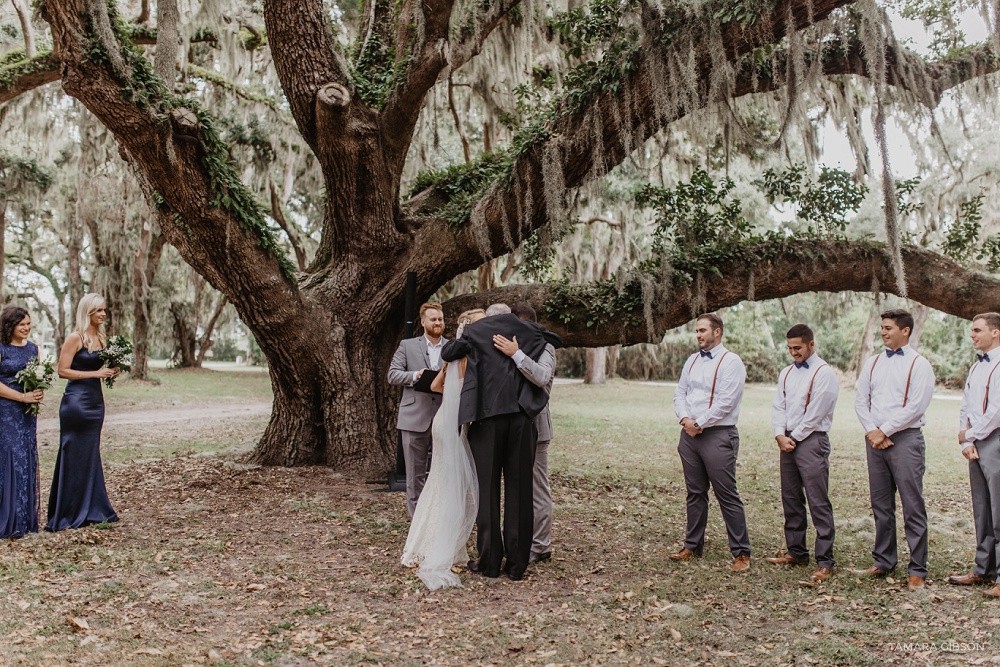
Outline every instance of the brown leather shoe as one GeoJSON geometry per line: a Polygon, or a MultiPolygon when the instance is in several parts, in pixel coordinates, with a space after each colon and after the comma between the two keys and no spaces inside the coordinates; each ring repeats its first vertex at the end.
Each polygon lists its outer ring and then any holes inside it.
{"type": "Polygon", "coordinates": [[[735,557],[732,568],[732,572],[747,572],[750,568],[750,556],[746,554],[735,557]]]}
{"type": "Polygon", "coordinates": [[[907,589],[912,592],[925,588],[925,581],[923,577],[916,576],[911,574],[908,579],[907,589]]]}
{"type": "Polygon", "coordinates": [[[973,573],[970,573],[965,575],[956,575],[948,577],[948,583],[954,585],[963,586],[980,585],[993,583],[993,580],[987,578],[973,573]]]}
{"type": "Polygon", "coordinates": [[[699,555],[691,550],[686,548],[682,548],[679,552],[669,555],[669,558],[674,561],[686,561],[690,559],[699,555]]]}
{"type": "Polygon", "coordinates": [[[810,580],[818,584],[821,584],[831,577],[833,572],[833,568],[819,567],[810,575],[810,580]]]}
{"type": "Polygon", "coordinates": [[[985,595],[991,597],[996,598],[1000,598],[1000,584],[998,584],[983,592],[985,595]]]}
{"type": "Polygon", "coordinates": [[[852,573],[861,576],[875,578],[880,578],[885,577],[890,573],[873,565],[864,570],[852,570],[852,573]]]}
{"type": "Polygon", "coordinates": [[[801,560],[796,558],[788,553],[784,553],[780,550],[778,550],[774,557],[769,557],[765,559],[768,562],[777,565],[807,565],[809,561],[808,558],[801,560]]]}

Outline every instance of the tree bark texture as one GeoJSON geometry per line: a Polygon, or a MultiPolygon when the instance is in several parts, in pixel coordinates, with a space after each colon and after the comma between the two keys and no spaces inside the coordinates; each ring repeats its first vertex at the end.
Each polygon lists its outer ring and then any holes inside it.
{"type": "Polygon", "coordinates": [[[601,346],[586,349],[586,367],[584,379],[584,384],[605,384],[607,377],[606,371],[607,361],[607,347],[601,346]]]}
{"type": "MultiPolygon", "coordinates": [[[[609,321],[589,327],[582,325],[590,317],[585,307],[553,312],[545,304],[564,287],[550,283],[510,286],[486,292],[455,297],[444,303],[446,321],[451,322],[459,312],[499,301],[507,303],[527,302],[537,311],[540,323],[561,335],[567,346],[593,346],[658,342],[667,330],[686,323],[701,313],[737,304],[748,299],[764,300],[817,291],[896,292],[889,256],[882,245],[845,241],[804,241],[798,241],[780,256],[758,262],[736,262],[721,268],[721,276],[703,276],[700,285],[668,286],[653,300],[651,326],[647,326],[642,307],[616,314],[609,321]]],[[[980,312],[1000,309],[1000,278],[970,269],[925,248],[906,246],[903,251],[909,297],[935,309],[967,319],[980,312]]],[[[758,251],[763,258],[771,251],[761,246],[758,251]]]]}

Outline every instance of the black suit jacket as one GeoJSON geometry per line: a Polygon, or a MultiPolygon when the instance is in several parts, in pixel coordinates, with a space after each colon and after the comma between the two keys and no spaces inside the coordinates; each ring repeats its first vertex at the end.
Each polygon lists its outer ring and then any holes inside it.
{"type": "Polygon", "coordinates": [[[549,400],[545,390],[526,381],[509,357],[494,347],[493,336],[498,333],[510,340],[516,337],[519,348],[533,360],[538,361],[548,342],[557,348],[562,346],[561,338],[536,323],[522,320],[511,314],[488,317],[466,327],[462,337],[448,342],[442,350],[442,359],[450,362],[465,357],[467,361],[459,413],[459,423],[466,423],[500,415],[522,412],[532,419],[539,414],[549,400]]]}

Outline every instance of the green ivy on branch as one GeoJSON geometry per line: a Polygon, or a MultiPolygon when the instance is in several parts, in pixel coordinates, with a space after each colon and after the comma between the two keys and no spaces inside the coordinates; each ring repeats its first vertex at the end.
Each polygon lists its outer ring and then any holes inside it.
{"type": "MultiPolygon", "coordinates": [[[[213,196],[211,204],[235,218],[241,229],[257,238],[257,245],[274,256],[286,277],[293,281],[297,270],[276,238],[274,231],[267,225],[265,210],[243,183],[226,143],[222,139],[212,115],[197,99],[179,97],[170,92],[154,71],[152,65],[130,39],[131,28],[118,13],[116,3],[111,0],[108,4],[109,16],[121,53],[131,73],[131,80],[124,83],[121,93],[123,98],[139,107],[151,109],[165,125],[170,123],[168,112],[174,109],[185,108],[191,110],[199,121],[200,162],[207,174],[213,196]]],[[[87,59],[97,62],[108,62],[108,56],[92,26],[89,26],[87,59]]],[[[153,200],[161,210],[165,205],[162,195],[157,193],[153,200]]]]}

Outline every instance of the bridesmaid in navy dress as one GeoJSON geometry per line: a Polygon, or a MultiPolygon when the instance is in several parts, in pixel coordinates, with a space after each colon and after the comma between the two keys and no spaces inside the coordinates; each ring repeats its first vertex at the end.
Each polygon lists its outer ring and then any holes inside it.
{"type": "Polygon", "coordinates": [[[99,294],[84,295],[77,309],[76,330],[69,335],[61,351],[58,364],[58,375],[68,381],[60,407],[60,445],[49,498],[47,530],[54,531],[85,526],[94,523],[118,521],[118,517],[108,499],[100,454],[100,441],[105,412],[101,379],[118,376],[119,370],[106,368],[99,354],[107,342],[103,327],[106,317],[105,301],[99,294]]]}
{"type": "Polygon", "coordinates": [[[32,357],[38,357],[38,347],[27,340],[31,327],[31,320],[27,311],[20,307],[8,306],[0,315],[0,538],[21,537],[30,532],[38,532],[39,505],[37,479],[36,416],[25,414],[25,403],[39,403],[43,398],[43,390],[25,393],[22,385],[15,380],[16,374],[24,368],[32,357]]]}

